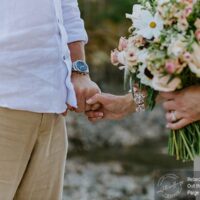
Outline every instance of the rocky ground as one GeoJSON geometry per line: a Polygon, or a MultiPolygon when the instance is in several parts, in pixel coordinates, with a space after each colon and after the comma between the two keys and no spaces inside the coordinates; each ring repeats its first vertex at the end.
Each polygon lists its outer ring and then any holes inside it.
{"type": "Polygon", "coordinates": [[[107,121],[99,122],[95,124],[89,123],[85,117],[74,114],[71,114],[67,117],[68,133],[70,141],[70,151],[74,149],[75,150],[79,147],[89,150],[90,149],[100,147],[112,147],[116,146],[125,147],[132,146],[141,142],[145,139],[151,139],[161,137],[167,134],[165,127],[164,115],[162,110],[159,107],[152,112],[148,113],[148,112],[140,114],[134,114],[121,121],[107,121]]]}
{"type": "Polygon", "coordinates": [[[124,120],[116,122],[102,122],[95,124],[89,123],[85,117],[74,114],[68,115],[67,120],[69,140],[69,148],[68,159],[66,169],[64,192],[63,200],[154,200],[154,175],[155,170],[164,169],[171,169],[187,167],[191,167],[191,164],[182,164],[167,156],[167,132],[165,129],[165,124],[163,111],[159,107],[151,113],[136,114],[128,117],[124,120]]]}
{"type": "Polygon", "coordinates": [[[151,176],[145,176],[141,177],[125,175],[123,169],[119,163],[102,163],[97,165],[93,163],[84,164],[79,160],[72,160],[74,161],[69,161],[66,169],[67,173],[65,179],[65,194],[64,199],[67,200],[140,200],[149,200],[153,199],[154,193],[154,188],[151,176]]]}

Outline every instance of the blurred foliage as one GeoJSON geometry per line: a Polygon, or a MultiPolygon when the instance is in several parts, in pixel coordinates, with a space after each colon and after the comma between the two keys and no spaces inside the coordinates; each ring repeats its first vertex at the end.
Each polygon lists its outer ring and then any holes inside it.
{"type": "Polygon", "coordinates": [[[86,28],[89,36],[89,42],[86,48],[87,56],[87,60],[90,66],[92,79],[97,82],[104,91],[123,93],[123,73],[117,69],[117,67],[112,66],[110,62],[110,52],[118,46],[118,41],[121,36],[127,36],[128,31],[127,31],[131,24],[130,20],[126,19],[125,16],[126,13],[131,13],[133,5],[136,1],[132,0],[79,0],[79,5],[81,10],[82,18],[84,19],[86,28]]]}
{"type": "Polygon", "coordinates": [[[133,3],[137,1],[131,0],[103,0],[99,1],[95,0],[80,0],[80,3],[81,7],[84,7],[83,14],[86,15],[88,15],[85,13],[88,13],[88,9],[86,8],[91,8],[92,6],[92,10],[96,12],[90,12],[89,15],[93,14],[93,18],[92,18],[95,22],[100,23],[103,21],[101,20],[105,20],[109,19],[116,23],[118,23],[124,20],[125,13],[129,12],[129,14],[132,10],[133,3]]]}

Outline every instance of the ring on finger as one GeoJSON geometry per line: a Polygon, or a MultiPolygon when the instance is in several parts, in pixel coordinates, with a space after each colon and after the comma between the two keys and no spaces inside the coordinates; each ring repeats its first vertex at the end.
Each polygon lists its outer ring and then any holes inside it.
{"type": "Polygon", "coordinates": [[[179,119],[177,119],[176,111],[173,111],[171,112],[172,122],[175,122],[179,119]]]}

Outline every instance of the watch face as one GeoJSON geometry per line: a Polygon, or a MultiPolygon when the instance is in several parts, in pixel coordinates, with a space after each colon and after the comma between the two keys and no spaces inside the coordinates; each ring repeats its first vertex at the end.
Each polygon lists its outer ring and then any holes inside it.
{"type": "Polygon", "coordinates": [[[82,72],[86,72],[88,69],[88,67],[84,62],[80,61],[76,63],[76,66],[78,70],[82,72]]]}

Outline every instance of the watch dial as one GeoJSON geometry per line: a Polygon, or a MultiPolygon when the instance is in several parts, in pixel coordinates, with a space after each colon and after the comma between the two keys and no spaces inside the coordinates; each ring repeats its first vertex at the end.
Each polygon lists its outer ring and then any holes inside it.
{"type": "Polygon", "coordinates": [[[88,71],[87,70],[87,66],[82,62],[77,62],[77,68],[82,72],[88,71]]]}

